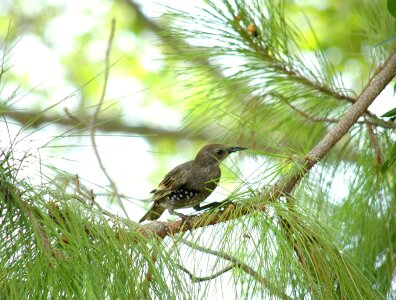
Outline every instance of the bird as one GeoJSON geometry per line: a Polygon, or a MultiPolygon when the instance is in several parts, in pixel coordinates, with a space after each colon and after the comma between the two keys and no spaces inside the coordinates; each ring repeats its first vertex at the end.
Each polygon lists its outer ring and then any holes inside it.
{"type": "Polygon", "coordinates": [[[160,183],[157,188],[151,191],[153,204],[146,214],[140,219],[139,224],[146,220],[157,220],[163,213],[167,209],[171,215],[176,215],[184,220],[188,217],[181,213],[175,211],[175,209],[186,208],[193,208],[198,211],[215,206],[216,203],[200,206],[200,203],[204,201],[213,191],[218,185],[221,175],[220,163],[232,153],[244,150],[248,148],[236,146],[230,147],[220,144],[208,144],[199,150],[194,160],[189,161],[177,166],[168,173],[160,183]]]}

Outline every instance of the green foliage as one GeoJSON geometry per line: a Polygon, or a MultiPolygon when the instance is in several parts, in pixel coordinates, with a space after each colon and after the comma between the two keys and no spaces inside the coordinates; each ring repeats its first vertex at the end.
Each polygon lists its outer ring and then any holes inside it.
{"type": "Polygon", "coordinates": [[[395,143],[392,148],[390,152],[389,157],[384,163],[381,167],[381,172],[384,173],[389,169],[396,160],[396,143],[395,143]]]}
{"type": "Polygon", "coordinates": [[[380,116],[383,117],[392,117],[396,115],[396,108],[394,108],[390,110],[389,111],[382,115],[380,116]]]}
{"type": "Polygon", "coordinates": [[[392,0],[387,0],[387,7],[389,12],[392,16],[396,18],[396,1],[392,0]]]}
{"type": "MultiPolygon", "coordinates": [[[[142,102],[149,107],[150,99],[163,98],[164,103],[172,104],[185,113],[185,125],[195,133],[208,133],[217,141],[249,146],[255,170],[235,184],[235,168],[223,166],[223,184],[234,191],[226,198],[237,205],[229,217],[211,227],[211,220],[219,211],[212,210],[201,228],[160,238],[132,221],[113,214],[99,206],[94,192],[80,184],[79,179],[52,167],[50,175],[42,171],[40,184],[20,174],[20,169],[27,164],[27,154],[18,159],[10,141],[10,148],[1,150],[0,160],[0,296],[13,299],[35,298],[128,299],[196,299],[209,297],[213,291],[227,292],[232,282],[233,295],[239,299],[263,298],[278,299],[385,299],[394,296],[396,234],[395,203],[396,198],[395,169],[390,167],[396,159],[396,144],[393,123],[366,114],[321,162],[314,166],[291,195],[282,195],[276,202],[268,201],[266,192],[279,177],[292,177],[291,170],[303,171],[305,156],[340,118],[355,100],[361,89],[355,82],[346,87],[339,72],[349,68],[343,62],[353,60],[363,67],[348,74],[352,77],[367,80],[384,59],[395,50],[393,41],[380,43],[395,33],[384,1],[365,1],[358,13],[342,10],[356,22],[350,32],[340,36],[339,44],[321,40],[315,23],[301,26],[293,4],[280,1],[224,1],[208,1],[208,6],[196,13],[171,10],[165,19],[170,28],[159,34],[169,45],[168,61],[163,62],[164,69],[157,72],[145,70],[140,55],[128,54],[125,58],[126,69],[114,67],[114,74],[140,77],[149,86],[159,85],[142,102]],[[336,65],[327,55],[332,47],[342,49],[342,60],[336,65]],[[348,34],[353,35],[352,51],[346,53],[348,34]],[[177,73],[178,81],[161,81],[173,72],[177,73]],[[173,86],[165,96],[163,86],[173,86]],[[390,157],[383,164],[383,155],[390,157]]],[[[79,110],[85,117],[87,108],[94,109],[100,82],[93,79],[104,70],[87,46],[63,56],[62,62],[73,65],[65,77],[78,86],[82,95],[79,110]]],[[[191,143],[163,139],[156,142],[156,150],[164,153],[183,152],[180,162],[190,158],[191,143]]],[[[147,28],[135,18],[123,22],[123,31],[130,26],[140,46],[147,28]]],[[[110,118],[119,117],[121,100],[109,100],[104,109],[110,118]]],[[[52,140],[79,134],[87,128],[83,126],[63,129],[52,140]]],[[[61,107],[62,100],[46,108],[21,128],[21,133],[50,110],[61,107]]],[[[77,45],[85,45],[98,37],[98,32],[89,32],[76,37],[77,45]]],[[[4,115],[17,100],[1,96],[1,108],[4,115]]],[[[111,10],[118,16],[127,16],[125,4],[115,3],[111,10]]],[[[165,154],[156,171],[164,174],[170,157],[165,154]]],[[[348,27],[347,22],[340,17],[334,26],[348,27]]],[[[393,109],[382,117],[394,116],[393,109]]],[[[116,48],[116,53],[123,55],[122,47],[116,48]]],[[[113,198],[107,194],[103,198],[113,198]]]]}
{"type": "Polygon", "coordinates": [[[114,215],[107,216],[103,210],[94,208],[86,203],[90,201],[78,195],[65,192],[66,186],[33,186],[23,180],[17,179],[17,170],[12,164],[12,154],[2,153],[0,167],[1,184],[0,189],[2,202],[0,213],[2,224],[0,231],[1,240],[0,271],[0,294],[7,299],[38,298],[101,298],[127,298],[140,299],[151,293],[157,297],[171,298],[177,292],[176,288],[185,284],[172,274],[175,270],[168,253],[154,237],[147,236],[137,230],[134,224],[123,220],[114,215]],[[146,278],[148,273],[152,281],[149,292],[146,278]],[[167,268],[171,281],[162,272],[167,268]]]}
{"type": "Polygon", "coordinates": [[[180,19],[181,25],[173,29],[172,35],[195,42],[195,47],[182,52],[183,56],[195,57],[196,60],[210,60],[211,69],[206,66],[185,69],[181,76],[192,78],[187,87],[194,86],[194,93],[190,96],[189,113],[186,118],[189,125],[205,132],[213,120],[220,126],[226,129],[226,139],[234,139],[236,135],[240,141],[250,146],[259,145],[272,145],[271,141],[282,142],[293,148],[308,150],[322,136],[325,129],[321,123],[307,120],[295,112],[295,107],[314,118],[332,118],[341,114],[348,105],[348,94],[338,75],[332,68],[324,54],[319,50],[313,52],[312,65],[306,65],[307,50],[312,48],[298,29],[288,24],[285,20],[282,3],[274,2],[253,2],[248,7],[242,2],[225,2],[223,7],[217,3],[212,3],[209,11],[202,15],[191,16],[177,12],[170,17],[180,19]],[[309,131],[308,139],[301,140],[301,131],[309,131]],[[256,28],[257,36],[246,30],[251,25],[256,28]],[[205,24],[214,24],[210,29],[205,24]],[[208,81],[208,76],[212,76],[213,80],[208,81]]]}

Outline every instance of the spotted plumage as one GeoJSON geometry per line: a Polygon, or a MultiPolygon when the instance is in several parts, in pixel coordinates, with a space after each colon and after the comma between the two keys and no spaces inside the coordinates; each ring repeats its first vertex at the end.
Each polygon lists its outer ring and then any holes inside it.
{"type": "Polygon", "coordinates": [[[169,200],[174,201],[180,201],[193,199],[199,192],[197,191],[187,190],[182,188],[169,194],[169,200]]]}
{"type": "Polygon", "coordinates": [[[167,208],[169,213],[180,217],[184,219],[186,216],[180,213],[174,211],[174,209],[193,207],[196,210],[204,209],[200,205],[212,192],[217,186],[220,179],[221,173],[219,165],[221,161],[225,159],[230,153],[247,149],[243,147],[229,147],[219,144],[212,144],[204,147],[199,151],[194,160],[187,162],[176,167],[168,173],[156,189],[152,191],[153,195],[152,200],[154,203],[150,209],[142,218],[139,222],[146,220],[157,220],[167,208]]]}

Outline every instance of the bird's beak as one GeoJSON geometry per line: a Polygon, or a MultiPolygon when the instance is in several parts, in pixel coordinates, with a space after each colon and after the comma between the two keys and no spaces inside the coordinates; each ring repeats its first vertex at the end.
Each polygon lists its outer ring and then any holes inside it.
{"type": "Polygon", "coordinates": [[[239,151],[245,150],[248,148],[244,147],[230,147],[225,150],[229,153],[231,153],[239,151]]]}

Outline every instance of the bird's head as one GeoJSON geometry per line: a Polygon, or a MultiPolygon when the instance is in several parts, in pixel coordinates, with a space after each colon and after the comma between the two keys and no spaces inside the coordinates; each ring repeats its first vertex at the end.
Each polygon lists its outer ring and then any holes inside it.
{"type": "Polygon", "coordinates": [[[221,161],[228,157],[228,155],[234,152],[235,152],[247,149],[248,148],[243,147],[239,147],[235,146],[231,147],[220,144],[210,144],[205,146],[200,150],[196,156],[195,161],[196,162],[202,165],[216,165],[220,164],[221,161]]]}

